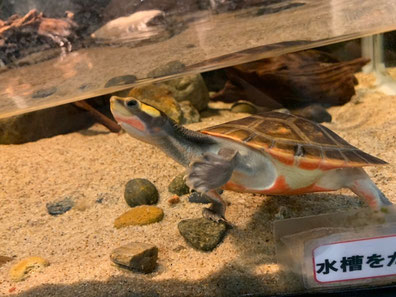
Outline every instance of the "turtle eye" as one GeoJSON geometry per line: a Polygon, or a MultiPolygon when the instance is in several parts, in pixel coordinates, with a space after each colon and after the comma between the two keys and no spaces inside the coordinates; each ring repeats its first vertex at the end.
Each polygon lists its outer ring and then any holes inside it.
{"type": "Polygon", "coordinates": [[[133,100],[130,100],[125,104],[129,107],[133,107],[139,104],[138,103],[137,101],[132,99],[133,100]]]}

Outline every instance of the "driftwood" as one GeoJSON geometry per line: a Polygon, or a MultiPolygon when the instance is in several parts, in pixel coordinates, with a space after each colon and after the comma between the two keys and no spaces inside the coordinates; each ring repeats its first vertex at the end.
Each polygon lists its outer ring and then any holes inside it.
{"type": "Polygon", "coordinates": [[[72,103],[76,106],[87,111],[100,123],[106,127],[112,132],[118,133],[121,129],[121,127],[115,122],[97,110],[85,101],[83,100],[72,103]]]}
{"type": "Polygon", "coordinates": [[[12,63],[14,60],[44,48],[57,47],[61,47],[67,51],[71,51],[71,44],[70,40],[74,39],[76,35],[77,24],[72,19],[74,14],[66,11],[67,17],[58,19],[45,17],[43,14],[34,9],[24,16],[14,15],[8,18],[6,21],[0,20],[0,58],[4,64],[12,63]]]}
{"type": "Polygon", "coordinates": [[[213,96],[211,100],[229,102],[244,100],[249,101],[256,105],[269,109],[286,108],[297,108],[306,106],[313,103],[317,103],[326,106],[346,104],[355,93],[354,87],[357,83],[354,73],[362,68],[370,60],[361,58],[345,62],[341,62],[329,54],[315,50],[308,50],[244,64],[226,69],[228,80],[224,88],[213,96]]]}

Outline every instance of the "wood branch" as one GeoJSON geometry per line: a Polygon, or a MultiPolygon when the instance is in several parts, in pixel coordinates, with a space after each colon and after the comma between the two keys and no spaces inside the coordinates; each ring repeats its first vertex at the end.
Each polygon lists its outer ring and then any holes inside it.
{"type": "Polygon", "coordinates": [[[84,100],[80,101],[79,101],[72,103],[76,106],[87,111],[100,123],[106,127],[112,132],[117,133],[121,130],[121,127],[115,122],[100,112],[90,105],[84,100]]]}

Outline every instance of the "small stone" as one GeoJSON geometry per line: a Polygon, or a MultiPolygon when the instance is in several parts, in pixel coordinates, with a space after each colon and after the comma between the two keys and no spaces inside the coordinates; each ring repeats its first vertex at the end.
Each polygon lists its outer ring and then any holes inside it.
{"type": "Polygon", "coordinates": [[[106,88],[114,86],[120,86],[134,83],[137,79],[138,78],[134,75],[122,75],[124,76],[119,76],[111,78],[111,79],[106,82],[105,87],[106,88]]]}
{"type": "Polygon", "coordinates": [[[177,60],[175,60],[159,66],[156,68],[150,71],[147,75],[147,77],[157,78],[158,77],[166,76],[179,73],[184,71],[186,66],[181,62],[177,60]]]}
{"type": "Polygon", "coordinates": [[[46,267],[50,265],[49,261],[41,257],[29,257],[22,260],[13,266],[11,267],[10,272],[9,274],[12,281],[21,281],[27,278],[31,272],[37,271],[41,271],[44,267],[46,267]]]}
{"type": "Polygon", "coordinates": [[[231,111],[235,113],[244,113],[255,114],[257,113],[257,109],[252,103],[248,102],[237,102],[233,104],[231,108],[231,111]]]}
{"type": "Polygon", "coordinates": [[[179,232],[190,245],[195,248],[199,250],[206,251],[211,251],[221,242],[224,237],[226,233],[227,227],[226,223],[222,222],[218,223],[205,218],[200,218],[196,219],[190,219],[181,221],[178,225],[179,232]]]}
{"type": "Polygon", "coordinates": [[[177,195],[172,196],[169,200],[168,198],[168,202],[170,205],[174,205],[180,202],[180,197],[177,195]]]}
{"type": "Polygon", "coordinates": [[[121,228],[132,225],[145,225],[155,223],[161,221],[164,215],[163,210],[160,208],[153,206],[149,206],[143,205],[141,206],[137,206],[126,212],[117,218],[114,223],[114,227],[118,229],[121,228]]]}
{"type": "Polygon", "coordinates": [[[13,258],[5,256],[0,255],[0,267],[4,265],[4,264],[13,260],[13,258]]]}
{"type": "Polygon", "coordinates": [[[68,211],[74,206],[74,201],[70,198],[68,197],[64,199],[59,201],[47,203],[46,206],[47,210],[50,215],[54,215],[54,216],[62,214],[68,211]]]}
{"type": "Polygon", "coordinates": [[[188,201],[192,203],[198,203],[205,204],[213,202],[206,196],[198,192],[194,191],[188,197],[188,201]]]}
{"type": "Polygon", "coordinates": [[[184,173],[180,173],[182,174],[177,175],[171,182],[168,187],[168,191],[179,196],[181,196],[189,193],[189,189],[185,182],[184,177],[184,173]]]}
{"type": "Polygon", "coordinates": [[[319,123],[326,122],[331,122],[332,118],[332,117],[329,113],[322,105],[318,104],[312,104],[305,107],[300,108],[292,110],[291,109],[291,113],[308,119],[319,123]]]}
{"type": "Polygon", "coordinates": [[[142,205],[152,205],[157,203],[159,198],[159,193],[155,186],[151,182],[146,179],[140,178],[136,178],[128,181],[125,187],[124,196],[126,203],[131,207],[142,205]]]}
{"type": "Polygon", "coordinates": [[[50,87],[52,88],[45,89],[41,89],[37,91],[32,94],[32,98],[44,98],[49,96],[53,94],[57,91],[57,88],[55,87],[50,87]]]}
{"type": "Polygon", "coordinates": [[[135,242],[132,242],[125,245],[115,249],[111,252],[110,258],[114,263],[122,267],[144,273],[151,273],[155,269],[157,265],[158,253],[158,248],[151,244],[135,242]]]}

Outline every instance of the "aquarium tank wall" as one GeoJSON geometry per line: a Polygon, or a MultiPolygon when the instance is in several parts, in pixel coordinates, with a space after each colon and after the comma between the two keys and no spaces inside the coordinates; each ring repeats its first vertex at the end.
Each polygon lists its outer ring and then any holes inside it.
{"type": "Polygon", "coordinates": [[[396,111],[395,103],[396,89],[396,3],[391,1],[297,0],[73,0],[55,1],[33,0],[1,0],[0,5],[0,267],[0,296],[302,296],[310,294],[363,294],[393,294],[396,278],[396,217],[395,213],[396,111]]]}

